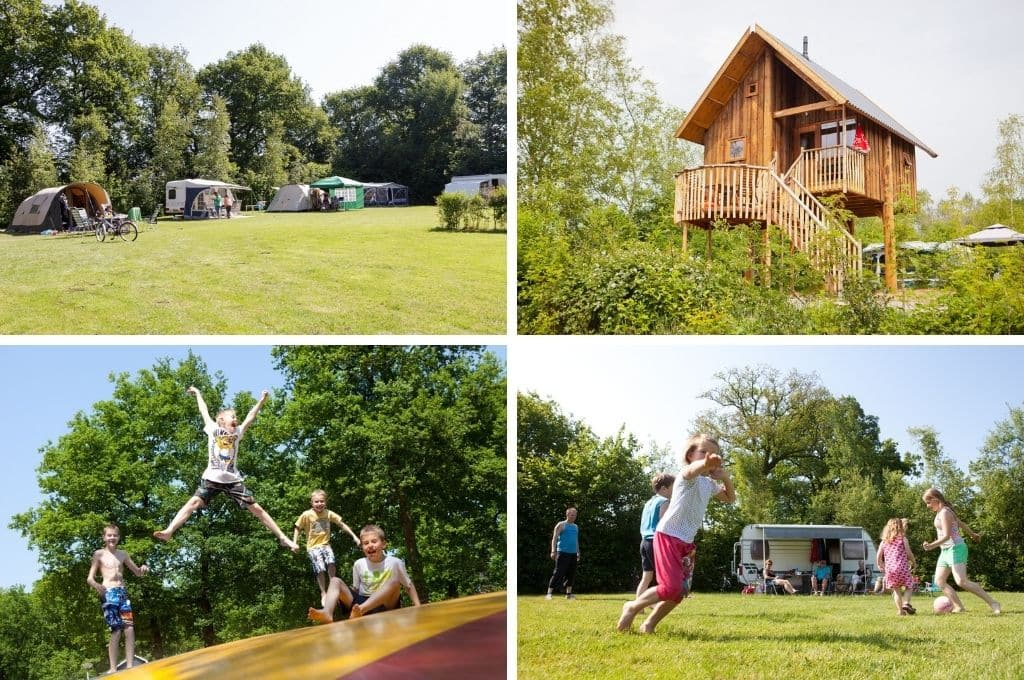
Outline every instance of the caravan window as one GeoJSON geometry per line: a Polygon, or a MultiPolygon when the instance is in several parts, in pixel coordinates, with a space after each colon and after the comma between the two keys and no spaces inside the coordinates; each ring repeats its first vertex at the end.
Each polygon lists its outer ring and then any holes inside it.
{"type": "Polygon", "coordinates": [[[842,541],[842,559],[847,560],[861,560],[866,559],[866,547],[864,541],[842,541]]]}
{"type": "Polygon", "coordinates": [[[167,196],[168,200],[172,200],[176,199],[176,190],[175,188],[171,188],[167,190],[169,191],[167,196]]]}
{"type": "Polygon", "coordinates": [[[770,556],[770,545],[768,541],[755,540],[751,542],[750,554],[752,560],[762,560],[770,556]]]}

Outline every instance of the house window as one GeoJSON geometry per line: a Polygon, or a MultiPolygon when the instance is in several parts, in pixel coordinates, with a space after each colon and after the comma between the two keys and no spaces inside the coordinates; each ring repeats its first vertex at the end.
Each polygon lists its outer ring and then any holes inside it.
{"type": "Polygon", "coordinates": [[[728,141],[728,161],[731,162],[745,160],[745,137],[739,137],[728,141]]]}
{"type": "Polygon", "coordinates": [[[758,82],[751,82],[747,84],[746,97],[756,96],[758,93],[758,82]]]}
{"type": "Polygon", "coordinates": [[[821,128],[821,147],[824,148],[842,145],[849,146],[853,143],[856,131],[856,119],[848,119],[842,122],[836,121],[822,123],[821,128]],[[840,143],[840,133],[845,129],[844,139],[840,143]]]}

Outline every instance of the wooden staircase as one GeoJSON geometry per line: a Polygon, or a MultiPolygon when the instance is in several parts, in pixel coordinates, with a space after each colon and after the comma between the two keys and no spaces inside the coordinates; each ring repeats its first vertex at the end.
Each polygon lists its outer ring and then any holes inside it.
{"type": "Polygon", "coordinates": [[[850,235],[843,226],[800,180],[802,157],[781,177],[775,170],[773,159],[771,167],[732,164],[710,165],[684,170],[676,175],[675,224],[689,223],[709,228],[718,220],[737,223],[758,221],[775,225],[784,232],[796,250],[807,254],[813,266],[824,274],[829,288],[839,293],[847,276],[860,274],[862,264],[860,243],[850,235]]]}

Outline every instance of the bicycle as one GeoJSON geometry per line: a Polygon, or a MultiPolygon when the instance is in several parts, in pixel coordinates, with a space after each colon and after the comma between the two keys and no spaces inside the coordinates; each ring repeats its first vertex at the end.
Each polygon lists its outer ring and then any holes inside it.
{"type": "Polygon", "coordinates": [[[120,237],[122,241],[136,241],[138,234],[138,229],[134,222],[126,219],[116,219],[103,217],[97,220],[95,233],[96,239],[100,242],[106,241],[108,234],[112,240],[115,236],[120,237]]]}

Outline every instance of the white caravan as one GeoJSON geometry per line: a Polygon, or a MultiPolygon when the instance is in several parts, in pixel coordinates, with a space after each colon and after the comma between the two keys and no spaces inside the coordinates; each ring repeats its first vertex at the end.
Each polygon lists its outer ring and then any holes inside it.
{"type": "Polygon", "coordinates": [[[165,188],[165,214],[180,214],[185,212],[186,202],[186,195],[192,195],[198,192],[187,190],[215,190],[220,192],[225,190],[230,194],[235,205],[232,212],[242,213],[242,206],[238,200],[238,191],[250,191],[249,187],[218,181],[202,179],[185,179],[167,182],[165,188]]]}
{"type": "Polygon", "coordinates": [[[865,583],[872,584],[876,546],[867,531],[858,526],[832,525],[752,524],[744,527],[739,541],[734,544],[732,564],[733,573],[741,584],[753,584],[760,578],[766,557],[773,561],[773,571],[779,574],[792,571],[800,572],[791,576],[795,586],[808,592],[810,575],[813,570],[812,561],[823,559],[833,567],[833,578],[843,575],[843,581],[849,584],[863,559],[866,570],[865,583]]]}

